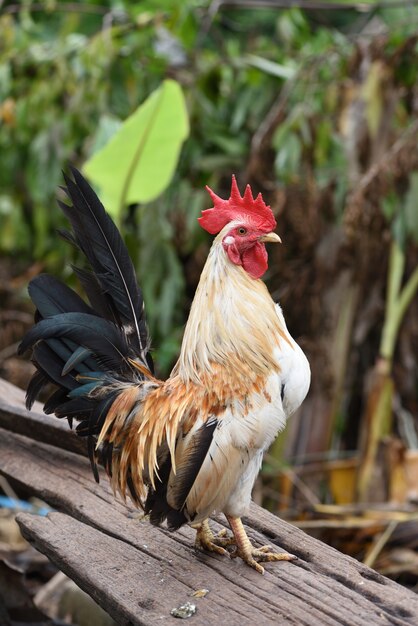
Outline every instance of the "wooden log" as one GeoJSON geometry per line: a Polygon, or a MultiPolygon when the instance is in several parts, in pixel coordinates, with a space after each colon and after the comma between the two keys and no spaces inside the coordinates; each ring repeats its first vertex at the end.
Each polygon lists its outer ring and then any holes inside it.
{"type": "MultiPolygon", "coordinates": [[[[0,471],[26,485],[37,495],[66,514],[41,518],[20,514],[19,522],[26,537],[69,575],[121,624],[153,624],[163,618],[171,621],[170,610],[186,601],[194,602],[199,609],[190,622],[197,624],[293,624],[315,626],[386,624],[409,626],[417,623],[418,599],[416,595],[359,563],[255,506],[246,520],[249,536],[258,546],[269,542],[276,550],[288,550],[299,557],[295,563],[266,563],[266,574],[261,576],[240,561],[195,551],[193,547],[194,531],[187,526],[174,534],[133,517],[133,509],[114,499],[106,479],[99,486],[94,483],[87,460],[79,455],[32,441],[15,433],[0,431],[0,471]],[[198,588],[209,589],[209,595],[197,601],[188,595],[198,588]]],[[[212,523],[215,529],[222,528],[222,518],[212,523]]]]}

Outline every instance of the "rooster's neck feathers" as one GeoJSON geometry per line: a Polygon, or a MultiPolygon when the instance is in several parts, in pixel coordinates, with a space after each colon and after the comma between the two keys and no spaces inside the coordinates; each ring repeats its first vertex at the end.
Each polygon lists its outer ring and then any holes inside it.
{"type": "Polygon", "coordinates": [[[283,327],[277,315],[273,301],[264,283],[260,280],[253,280],[243,268],[230,263],[222,246],[222,240],[229,225],[218,235],[213,244],[207,261],[202,273],[185,330],[180,357],[171,375],[178,374],[184,382],[202,383],[206,376],[212,374],[214,364],[230,369],[234,366],[237,377],[248,374],[248,368],[256,376],[266,376],[279,369],[273,354],[281,339],[287,340],[283,327]]]}

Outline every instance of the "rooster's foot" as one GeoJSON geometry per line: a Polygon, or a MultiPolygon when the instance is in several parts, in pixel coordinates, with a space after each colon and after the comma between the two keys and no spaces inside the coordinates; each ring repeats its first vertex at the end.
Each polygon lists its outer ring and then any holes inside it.
{"type": "Polygon", "coordinates": [[[255,548],[250,543],[251,547],[249,550],[243,550],[237,547],[236,551],[231,554],[231,558],[239,557],[248,565],[261,574],[265,573],[262,565],[260,565],[260,561],[264,562],[281,561],[279,560],[290,561],[297,559],[297,556],[287,553],[279,553],[269,552],[270,546],[264,546],[260,548],[255,548]]]}
{"type": "Polygon", "coordinates": [[[217,535],[213,534],[210,528],[208,520],[207,519],[195,527],[197,532],[196,534],[195,547],[202,550],[206,550],[210,552],[214,552],[221,555],[230,557],[230,553],[225,548],[230,545],[235,543],[234,537],[228,537],[225,529],[221,530],[217,535]]]}
{"type": "Polygon", "coordinates": [[[248,565],[260,573],[264,574],[264,568],[258,561],[266,562],[279,561],[289,561],[296,560],[297,556],[287,553],[278,553],[270,552],[271,546],[264,546],[256,549],[251,543],[239,518],[227,516],[228,521],[234,534],[236,549],[231,555],[231,558],[239,557],[248,565]]]}

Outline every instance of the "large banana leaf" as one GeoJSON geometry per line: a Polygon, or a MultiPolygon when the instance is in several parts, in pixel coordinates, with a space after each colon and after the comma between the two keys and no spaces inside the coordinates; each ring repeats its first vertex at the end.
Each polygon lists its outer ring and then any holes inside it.
{"type": "Polygon", "coordinates": [[[164,191],[171,179],[177,163],[181,147],[189,132],[188,118],[183,93],[178,83],[172,80],[165,80],[157,90],[153,92],[123,124],[107,144],[87,161],[83,169],[87,177],[99,188],[102,199],[108,211],[118,220],[125,205],[133,203],[145,203],[154,199],[164,191]]]}

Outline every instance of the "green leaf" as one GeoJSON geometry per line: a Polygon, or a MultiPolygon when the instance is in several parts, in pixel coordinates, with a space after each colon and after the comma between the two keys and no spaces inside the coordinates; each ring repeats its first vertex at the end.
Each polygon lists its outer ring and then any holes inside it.
{"type": "Polygon", "coordinates": [[[172,80],[165,80],[123,124],[106,145],[89,159],[83,168],[86,175],[100,188],[107,210],[118,220],[125,205],[150,202],[162,193],[169,184],[176,167],[181,147],[189,132],[188,118],[183,93],[178,83],[172,80]]]}
{"type": "Polygon", "coordinates": [[[282,79],[290,79],[294,77],[296,73],[296,69],[289,65],[285,65],[277,63],[256,55],[252,54],[248,54],[244,57],[244,61],[248,64],[266,73],[282,79]]]}
{"type": "Polygon", "coordinates": [[[293,180],[298,176],[299,172],[300,164],[302,153],[302,146],[299,138],[297,134],[293,132],[288,132],[286,143],[277,151],[275,162],[275,170],[280,180],[288,182],[288,181],[293,180]]]}

